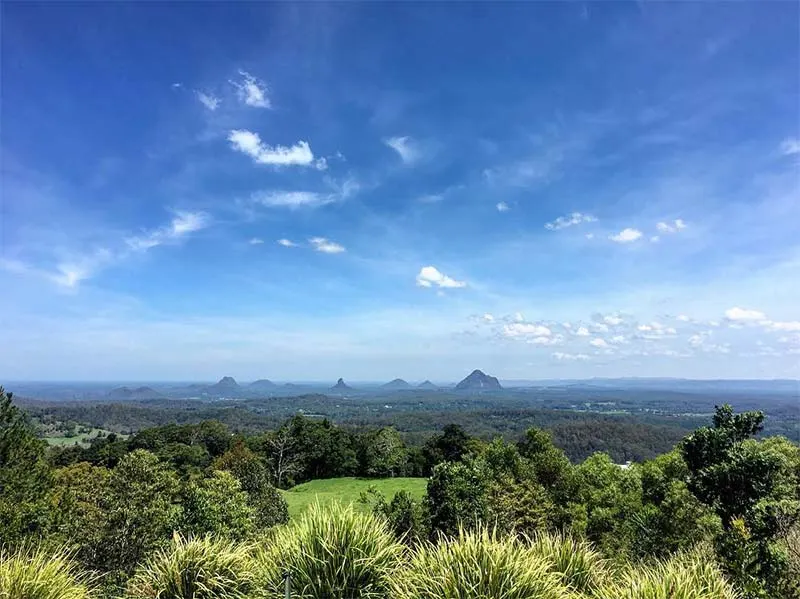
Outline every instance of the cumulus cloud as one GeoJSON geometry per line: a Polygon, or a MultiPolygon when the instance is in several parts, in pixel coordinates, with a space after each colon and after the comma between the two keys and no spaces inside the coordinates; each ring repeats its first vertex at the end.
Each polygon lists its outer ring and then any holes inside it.
{"type": "Polygon", "coordinates": [[[420,159],[421,153],[414,141],[408,136],[399,136],[385,139],[384,140],[385,145],[394,150],[405,164],[411,164],[416,162],[420,159]]]}
{"type": "Polygon", "coordinates": [[[333,242],[323,237],[314,237],[309,239],[309,242],[316,251],[331,254],[338,254],[346,251],[343,246],[335,242],[333,242]]]}
{"type": "Polygon", "coordinates": [[[496,209],[500,212],[505,212],[509,210],[509,205],[505,202],[501,201],[496,204],[496,209]]]}
{"type": "Polygon", "coordinates": [[[506,324],[503,328],[503,335],[511,338],[524,336],[541,337],[549,337],[552,333],[550,329],[546,326],[533,323],[515,322],[517,323],[506,324]]]}
{"type": "Polygon", "coordinates": [[[800,139],[796,138],[787,138],[782,142],[780,147],[781,151],[784,155],[795,155],[800,154],[800,139]]]}
{"type": "MultiPolygon", "coordinates": [[[[687,225],[685,223],[682,219],[675,219],[672,223],[664,222],[658,222],[656,226],[657,230],[661,233],[666,234],[672,234],[677,232],[686,228],[687,225]]],[[[653,240],[657,240],[657,237],[653,240]]]]}
{"type": "Polygon", "coordinates": [[[621,316],[617,315],[605,315],[602,320],[606,324],[612,326],[617,326],[623,324],[624,320],[621,316]]]}
{"type": "Polygon", "coordinates": [[[284,247],[295,247],[298,245],[291,240],[284,238],[277,240],[278,244],[284,247]]]}
{"type": "Polygon", "coordinates": [[[332,195],[325,195],[314,192],[302,191],[271,191],[267,192],[259,192],[251,196],[251,200],[264,206],[271,207],[281,207],[293,209],[308,207],[316,207],[334,202],[336,198],[332,195]]]}
{"type": "Polygon", "coordinates": [[[261,81],[247,72],[239,69],[239,74],[241,77],[241,81],[229,81],[233,86],[237,88],[237,93],[240,101],[249,106],[261,108],[271,108],[271,102],[268,96],[268,90],[265,84],[261,81]]]}
{"type": "Polygon", "coordinates": [[[220,103],[220,99],[210,94],[207,94],[199,91],[196,92],[198,100],[210,111],[215,111],[218,107],[220,103]]]}
{"type": "Polygon", "coordinates": [[[422,267],[416,278],[417,285],[421,287],[459,288],[467,287],[466,282],[456,280],[446,275],[433,266],[422,267]]]}
{"type": "Polygon", "coordinates": [[[584,223],[596,222],[597,218],[591,215],[578,212],[572,212],[571,214],[557,218],[553,221],[545,224],[545,228],[549,230],[558,230],[584,223]]]}
{"type": "Polygon", "coordinates": [[[180,239],[192,233],[207,227],[210,223],[210,217],[205,212],[194,212],[178,211],[169,225],[143,234],[126,239],[126,243],[130,249],[137,251],[145,251],[151,248],[180,239]]]}
{"type": "Polygon", "coordinates": [[[604,339],[600,338],[594,338],[590,341],[590,345],[597,348],[604,348],[609,347],[607,343],[604,339]]]}
{"type": "Polygon", "coordinates": [[[589,331],[586,327],[581,326],[575,331],[575,335],[581,337],[586,337],[590,336],[590,332],[589,331]]]}
{"type": "Polygon", "coordinates": [[[589,356],[585,354],[575,354],[560,352],[553,352],[552,357],[558,360],[569,361],[582,361],[589,360],[589,356]]]}
{"type": "Polygon", "coordinates": [[[772,322],[768,325],[772,330],[781,331],[786,331],[791,332],[800,331],[800,321],[787,321],[785,322],[772,322]]]}
{"type": "Polygon", "coordinates": [[[615,242],[620,243],[628,243],[633,242],[641,238],[643,234],[638,229],[630,228],[626,228],[616,234],[609,236],[609,239],[615,242]]]}
{"type": "Polygon", "coordinates": [[[489,313],[485,313],[482,317],[484,321],[490,323],[494,322],[495,319],[493,315],[489,313]]]}
{"type": "Polygon", "coordinates": [[[733,307],[725,311],[725,316],[727,320],[737,322],[746,322],[763,321],[767,319],[764,313],[758,310],[737,307],[733,307]]]}
{"type": "Polygon", "coordinates": [[[288,166],[292,165],[305,166],[314,165],[314,156],[307,141],[299,141],[292,147],[280,146],[270,146],[263,143],[257,133],[246,130],[232,130],[227,136],[232,148],[249,156],[257,163],[278,166],[288,166]]]}

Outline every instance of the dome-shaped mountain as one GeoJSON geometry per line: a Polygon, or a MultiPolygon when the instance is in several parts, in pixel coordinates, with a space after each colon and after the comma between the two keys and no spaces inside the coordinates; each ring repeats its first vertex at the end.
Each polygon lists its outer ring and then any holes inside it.
{"type": "Polygon", "coordinates": [[[456,385],[456,390],[500,390],[502,388],[497,378],[487,375],[480,370],[476,369],[469,375],[456,385]]]}
{"type": "Polygon", "coordinates": [[[256,391],[263,390],[271,390],[276,387],[275,383],[267,379],[259,379],[249,384],[248,388],[256,391]]]}
{"type": "Polygon", "coordinates": [[[383,385],[382,384],[382,388],[388,390],[395,390],[408,389],[412,386],[403,379],[397,378],[383,385]]]}
{"type": "Polygon", "coordinates": [[[207,387],[205,391],[210,394],[227,394],[229,395],[240,391],[241,388],[233,377],[225,376],[216,383],[207,387]]]}

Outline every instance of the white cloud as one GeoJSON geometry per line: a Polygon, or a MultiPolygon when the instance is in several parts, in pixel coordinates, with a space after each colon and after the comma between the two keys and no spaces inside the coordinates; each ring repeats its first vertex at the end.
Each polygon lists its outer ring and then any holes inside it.
{"type": "Polygon", "coordinates": [[[551,336],[541,336],[532,338],[527,341],[529,344],[538,345],[560,345],[563,341],[563,337],[559,335],[549,337],[551,336]]]}
{"type": "Polygon", "coordinates": [[[655,236],[651,236],[650,239],[651,242],[656,243],[660,241],[660,237],[656,235],[655,236]]]}
{"type": "Polygon", "coordinates": [[[246,130],[231,130],[228,139],[233,149],[249,155],[256,163],[277,166],[288,166],[292,165],[309,166],[314,164],[314,156],[307,141],[299,141],[292,147],[278,146],[269,146],[263,143],[257,133],[246,130]]]}
{"type": "Polygon", "coordinates": [[[793,155],[800,154],[800,139],[796,138],[787,138],[782,142],[780,147],[781,151],[784,155],[793,155]]]}
{"type": "Polygon", "coordinates": [[[507,203],[501,201],[496,204],[496,209],[500,212],[505,212],[509,210],[510,209],[507,203]]]}
{"type": "Polygon", "coordinates": [[[268,96],[268,89],[264,83],[245,71],[239,69],[239,73],[242,78],[241,82],[231,81],[229,82],[236,87],[240,101],[249,106],[261,108],[271,108],[271,102],[268,96]]]}
{"type": "Polygon", "coordinates": [[[682,314],[676,317],[676,320],[683,322],[690,322],[691,319],[687,316],[682,314]]]}
{"type": "Polygon", "coordinates": [[[504,324],[503,331],[503,335],[507,337],[518,337],[522,336],[543,337],[549,337],[552,333],[548,327],[533,323],[519,323],[504,324]]]}
{"type": "Polygon", "coordinates": [[[587,337],[591,334],[590,333],[586,327],[581,326],[576,330],[575,335],[581,337],[587,337]]]}
{"type": "Polygon", "coordinates": [[[637,325],[637,330],[644,332],[648,332],[653,330],[653,328],[651,325],[643,324],[638,326],[637,325]]]}
{"type": "Polygon", "coordinates": [[[589,359],[589,356],[585,354],[573,354],[561,352],[554,352],[551,356],[558,360],[571,361],[584,361],[589,359]]]}
{"type": "Polygon", "coordinates": [[[297,244],[288,239],[284,238],[277,240],[278,244],[284,247],[295,247],[298,245],[297,244]]]}
{"type": "Polygon", "coordinates": [[[545,228],[549,230],[557,230],[584,223],[596,222],[597,218],[591,215],[578,212],[574,212],[568,215],[559,217],[553,221],[545,224],[545,228]]]}
{"type": "Polygon", "coordinates": [[[625,344],[627,343],[627,339],[625,336],[621,335],[617,335],[610,338],[609,341],[614,344],[625,344]]]}
{"type": "Polygon", "coordinates": [[[309,241],[315,250],[320,252],[332,254],[342,253],[346,251],[344,247],[323,237],[314,237],[309,239],[309,241]]]}
{"type": "Polygon", "coordinates": [[[705,336],[701,334],[693,334],[688,340],[689,345],[696,348],[701,346],[704,342],[705,336]]]}
{"type": "Polygon", "coordinates": [[[594,233],[588,233],[584,236],[587,237],[585,238],[590,240],[594,238],[594,233]]]}
{"type": "Polygon", "coordinates": [[[221,103],[220,99],[212,95],[197,91],[196,93],[199,101],[210,111],[215,111],[221,103]]]}
{"type": "Polygon", "coordinates": [[[426,266],[421,269],[416,278],[417,285],[423,287],[431,287],[436,286],[442,288],[462,288],[467,286],[466,282],[458,281],[442,273],[436,268],[432,266],[426,266]]]}
{"type": "Polygon", "coordinates": [[[617,315],[607,315],[603,317],[603,322],[608,325],[614,326],[618,326],[624,322],[623,318],[617,315]]]}
{"type": "Polygon", "coordinates": [[[335,197],[331,195],[323,195],[315,192],[301,191],[272,191],[268,192],[259,192],[250,197],[253,201],[268,207],[283,207],[294,209],[305,207],[315,207],[331,203],[335,201],[335,197]]]}
{"type": "Polygon", "coordinates": [[[728,320],[740,322],[763,321],[767,319],[763,312],[756,310],[737,307],[733,307],[725,311],[725,316],[728,320]]]}
{"type": "Polygon", "coordinates": [[[616,234],[609,236],[609,239],[615,242],[622,243],[627,243],[636,241],[642,237],[642,232],[636,229],[630,228],[626,228],[616,234]]]}
{"type": "Polygon", "coordinates": [[[412,164],[417,161],[418,161],[421,156],[420,150],[409,136],[399,136],[385,139],[384,143],[396,152],[397,152],[401,159],[406,164],[412,164]]]}
{"type": "Polygon", "coordinates": [[[604,339],[599,338],[595,338],[590,341],[590,345],[594,347],[600,348],[604,348],[608,347],[608,345],[604,339]]]}
{"type": "Polygon", "coordinates": [[[210,219],[207,213],[179,211],[167,226],[148,232],[142,235],[129,238],[125,240],[129,248],[136,251],[145,251],[149,249],[172,241],[176,241],[192,233],[207,227],[210,223],[210,219]]]}
{"type": "Polygon", "coordinates": [[[800,331],[800,321],[788,321],[786,322],[772,322],[768,325],[771,329],[781,331],[789,331],[791,332],[800,331]]]}
{"type": "Polygon", "coordinates": [[[488,323],[494,322],[495,319],[493,315],[489,313],[485,313],[482,318],[486,322],[490,322],[488,323]]]}
{"type": "MultiPolygon", "coordinates": [[[[658,222],[656,225],[657,230],[661,233],[666,234],[672,234],[677,232],[686,228],[687,225],[685,223],[682,219],[675,219],[672,223],[662,222],[658,222]]],[[[652,241],[657,241],[658,237],[656,236],[652,241]]]]}
{"type": "Polygon", "coordinates": [[[526,320],[525,319],[524,315],[520,312],[516,312],[513,318],[517,322],[523,322],[526,320]]]}
{"type": "Polygon", "coordinates": [[[251,245],[259,245],[264,243],[264,241],[262,239],[258,238],[251,238],[248,243],[251,245]]]}

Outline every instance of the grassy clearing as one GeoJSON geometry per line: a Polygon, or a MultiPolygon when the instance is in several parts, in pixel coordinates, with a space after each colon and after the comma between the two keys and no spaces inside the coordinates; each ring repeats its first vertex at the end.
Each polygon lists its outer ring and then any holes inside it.
{"type": "MultiPolygon", "coordinates": [[[[99,433],[111,434],[112,431],[102,429],[94,428],[89,433],[82,433],[72,437],[58,436],[45,436],[44,439],[48,444],[56,446],[66,446],[77,445],[88,446],[90,440],[97,437],[99,433]]],[[[116,434],[118,438],[126,438],[127,435],[116,434]]]]}
{"type": "Polygon", "coordinates": [[[323,507],[339,502],[345,505],[352,504],[358,509],[367,509],[357,502],[361,494],[373,486],[389,500],[399,491],[406,490],[416,499],[422,499],[426,490],[427,479],[421,478],[407,478],[365,479],[348,477],[342,478],[314,480],[294,487],[282,493],[287,502],[290,517],[296,517],[303,513],[316,501],[323,507]]]}

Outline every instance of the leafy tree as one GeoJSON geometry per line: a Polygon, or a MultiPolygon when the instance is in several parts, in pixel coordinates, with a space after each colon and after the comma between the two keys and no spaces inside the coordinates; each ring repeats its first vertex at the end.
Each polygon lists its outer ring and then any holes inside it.
{"type": "MultiPolygon", "coordinates": [[[[409,545],[416,546],[427,537],[426,516],[423,506],[412,497],[410,493],[404,490],[397,492],[389,503],[385,497],[373,488],[368,493],[374,497],[375,502],[372,508],[373,513],[382,517],[387,521],[389,528],[397,538],[409,545]]],[[[369,501],[368,497],[363,500],[369,501]]]]}
{"type": "Polygon", "coordinates": [[[255,516],[253,508],[249,504],[247,493],[243,491],[239,482],[229,471],[214,471],[212,476],[189,483],[183,493],[183,511],[179,527],[183,533],[198,536],[210,533],[216,536],[240,540],[248,537],[253,533],[255,516]]]}
{"type": "Polygon", "coordinates": [[[382,477],[393,477],[401,474],[405,467],[407,459],[407,454],[403,440],[395,429],[391,427],[386,427],[362,436],[362,461],[361,471],[369,476],[382,477]]]}
{"type": "Polygon", "coordinates": [[[490,481],[483,463],[475,458],[469,458],[460,462],[446,461],[434,467],[432,475],[428,482],[426,504],[430,519],[431,534],[439,533],[453,537],[459,533],[460,528],[469,529],[475,528],[481,521],[485,521],[489,514],[489,501],[488,494],[490,481]]]}
{"type": "Polygon", "coordinates": [[[34,431],[25,414],[12,403],[12,393],[7,393],[0,386],[0,545],[15,546],[21,543],[25,537],[41,535],[47,526],[46,494],[51,482],[50,469],[45,459],[45,443],[36,438],[34,431]]]}
{"type": "Polygon", "coordinates": [[[423,448],[423,453],[426,463],[425,474],[430,475],[436,465],[445,462],[455,462],[460,460],[468,453],[470,438],[463,428],[455,424],[448,424],[443,428],[442,433],[433,437],[426,442],[423,448]]]}

